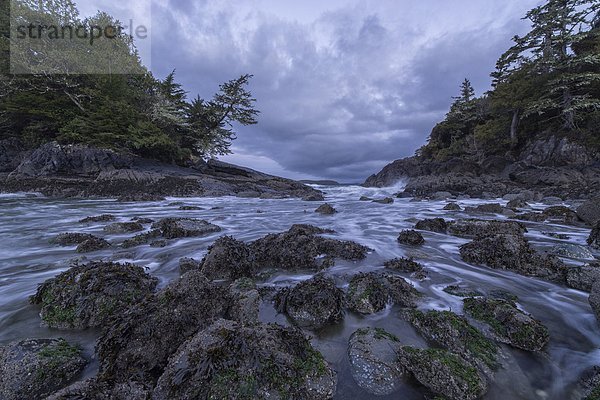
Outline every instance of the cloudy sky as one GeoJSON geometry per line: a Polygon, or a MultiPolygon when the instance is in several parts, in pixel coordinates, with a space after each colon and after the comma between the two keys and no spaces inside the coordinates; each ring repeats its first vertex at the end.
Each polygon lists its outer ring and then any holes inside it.
{"type": "Polygon", "coordinates": [[[141,44],[143,59],[157,77],[163,77],[173,69],[191,96],[211,97],[221,83],[245,73],[255,75],[250,87],[261,113],[258,126],[239,127],[233,155],[222,159],[264,171],[293,178],[325,178],[348,182],[360,182],[389,162],[410,155],[425,142],[434,124],[444,117],[462,79],[469,77],[479,94],[489,89],[491,72],[499,55],[510,46],[512,36],[527,31],[528,22],[520,20],[526,11],[539,4],[540,0],[356,0],[158,0],[150,6],[150,0],[135,0],[109,6],[96,0],[80,0],[79,5],[86,14],[97,8],[109,11],[123,20],[133,19],[150,27],[151,40],[141,44]]]}

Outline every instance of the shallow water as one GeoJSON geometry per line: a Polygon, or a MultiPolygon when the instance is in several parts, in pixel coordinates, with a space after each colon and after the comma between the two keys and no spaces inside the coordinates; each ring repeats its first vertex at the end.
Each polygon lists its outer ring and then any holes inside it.
{"type": "MultiPolygon", "coordinates": [[[[168,199],[162,202],[142,203],[120,203],[113,200],[58,200],[23,194],[0,196],[0,344],[29,337],[63,337],[82,346],[87,356],[92,357],[97,331],[73,332],[41,328],[37,308],[27,302],[41,282],[67,269],[70,261],[81,258],[72,247],[59,247],[48,244],[49,239],[62,232],[85,232],[99,235],[116,244],[133,235],[105,235],[102,230],[105,223],[81,224],[77,222],[84,217],[108,213],[116,215],[121,222],[136,216],[154,218],[181,216],[205,219],[222,227],[224,231],[205,237],[173,241],[165,248],[140,247],[124,250],[117,247],[85,256],[89,259],[104,259],[133,262],[146,267],[149,273],[159,278],[161,287],[179,276],[178,262],[181,257],[201,258],[215,239],[225,234],[245,241],[257,239],[269,233],[285,231],[294,223],[305,223],[336,230],[332,237],[359,242],[375,250],[366,260],[357,263],[340,261],[326,273],[334,276],[340,286],[347,284],[347,277],[358,272],[383,269],[383,261],[402,256],[413,257],[424,265],[429,274],[428,280],[420,282],[403,275],[427,296],[419,308],[462,311],[462,300],[441,290],[450,284],[465,283],[482,290],[503,289],[519,297],[519,306],[542,321],[550,329],[551,341],[542,354],[534,355],[503,346],[505,368],[498,372],[486,398],[492,400],[519,399],[570,399],[572,384],[587,367],[600,363],[600,329],[588,303],[586,293],[508,272],[468,265],[459,258],[458,246],[469,241],[446,235],[425,232],[426,244],[416,250],[401,246],[395,241],[399,231],[413,227],[416,219],[438,217],[450,219],[474,217],[463,213],[442,211],[446,201],[412,202],[408,199],[397,199],[394,204],[384,205],[358,201],[361,195],[381,197],[397,192],[397,188],[371,189],[356,187],[321,187],[327,194],[327,200],[340,212],[334,216],[323,216],[313,212],[318,204],[293,199],[273,200],[222,198],[168,199]],[[200,211],[182,211],[172,202],[203,207],[200,211]]],[[[338,372],[338,399],[422,399],[424,391],[408,383],[399,391],[390,396],[374,397],[357,387],[351,376],[346,355],[348,338],[358,328],[368,326],[385,328],[409,345],[425,345],[423,339],[405,322],[397,317],[398,309],[391,307],[379,314],[365,317],[348,313],[342,323],[312,334],[314,344],[338,372]]],[[[529,231],[527,237],[535,247],[544,250],[557,243],[585,244],[589,229],[547,224],[526,223],[529,231]],[[570,240],[563,241],[543,235],[547,231],[570,234],[570,240]]],[[[277,274],[264,284],[279,286],[310,278],[308,274],[294,275],[277,274]]],[[[276,314],[271,305],[263,303],[260,319],[287,324],[286,317],[276,314]]],[[[94,374],[98,363],[92,362],[85,372],[86,377],[94,374]]],[[[480,200],[458,201],[462,206],[480,204],[480,200]]],[[[584,264],[584,260],[564,260],[572,265],[584,264]]],[[[481,215],[480,218],[502,218],[494,215],[481,215]]],[[[533,204],[534,208],[544,209],[542,204],[533,204]]]]}

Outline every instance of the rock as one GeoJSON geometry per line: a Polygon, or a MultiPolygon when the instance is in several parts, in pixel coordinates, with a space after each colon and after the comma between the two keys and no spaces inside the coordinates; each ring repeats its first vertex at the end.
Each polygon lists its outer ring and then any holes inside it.
{"type": "Polygon", "coordinates": [[[373,200],[373,199],[366,196],[361,196],[359,200],[360,201],[368,201],[372,202],[373,200]]]}
{"type": "Polygon", "coordinates": [[[404,314],[409,322],[415,327],[420,334],[428,340],[454,353],[459,355],[466,360],[480,367],[482,371],[487,372],[496,369],[499,365],[497,361],[498,353],[498,346],[490,340],[486,338],[463,317],[448,311],[430,311],[425,313],[415,310],[406,310],[404,314]]]}
{"type": "Polygon", "coordinates": [[[86,223],[105,222],[110,222],[115,220],[116,218],[114,215],[110,214],[102,214],[104,215],[94,216],[90,216],[80,220],[79,222],[82,223],[86,223]]]}
{"type": "Polygon", "coordinates": [[[596,224],[592,230],[587,240],[588,245],[596,249],[600,249],[600,221],[596,223],[596,224]]]}
{"type": "Polygon", "coordinates": [[[125,240],[122,245],[123,248],[128,248],[135,247],[141,245],[150,243],[153,240],[161,237],[161,231],[157,229],[150,230],[152,231],[136,235],[132,238],[125,240]]]}
{"type": "Polygon", "coordinates": [[[262,269],[272,268],[296,271],[301,270],[308,270],[317,271],[332,266],[336,257],[350,261],[363,260],[371,249],[353,242],[321,237],[319,234],[334,233],[330,230],[325,230],[309,225],[294,225],[286,232],[268,235],[249,244],[251,253],[257,266],[262,269]]]}
{"type": "Polygon", "coordinates": [[[308,195],[307,195],[302,198],[303,201],[314,202],[323,201],[325,200],[324,196],[320,193],[313,193],[308,195]]]}
{"type": "Polygon", "coordinates": [[[139,217],[135,217],[130,220],[133,222],[137,222],[141,224],[150,224],[156,221],[150,218],[139,217]]]}
{"type": "Polygon", "coordinates": [[[337,211],[337,210],[329,204],[323,204],[314,211],[317,213],[318,213],[326,215],[332,215],[338,212],[337,211]]]}
{"type": "Polygon", "coordinates": [[[157,202],[166,200],[164,196],[160,195],[144,193],[134,193],[132,194],[123,195],[118,197],[118,202],[157,202]]]}
{"type": "Polygon", "coordinates": [[[369,393],[379,396],[389,395],[397,391],[403,384],[404,368],[397,362],[397,352],[401,345],[397,337],[379,328],[363,328],[354,332],[349,339],[348,356],[352,375],[358,386],[369,393]]]}
{"type": "Polygon", "coordinates": [[[405,230],[400,233],[398,238],[398,242],[402,244],[414,246],[418,246],[424,244],[425,240],[422,235],[418,232],[413,230],[405,230]]]}
{"type": "Polygon", "coordinates": [[[600,399],[600,366],[596,365],[585,370],[581,376],[578,382],[573,395],[572,399],[595,400],[600,399]]]}
{"type": "Polygon", "coordinates": [[[587,201],[577,208],[576,212],[579,218],[584,221],[587,225],[593,226],[600,221],[600,198],[595,198],[587,201]]]}
{"type": "Polygon", "coordinates": [[[568,286],[575,289],[584,291],[591,292],[594,282],[600,278],[600,264],[594,263],[588,265],[573,267],[569,267],[567,271],[566,281],[568,286]]]}
{"type": "Polygon", "coordinates": [[[594,258],[593,254],[586,247],[573,244],[559,244],[552,247],[551,253],[559,256],[577,259],[588,260],[593,260],[594,258]]]}
{"type": "Polygon", "coordinates": [[[15,138],[8,138],[6,139],[0,140],[0,172],[11,172],[17,168],[21,162],[23,158],[25,150],[25,146],[19,139],[15,138]]]}
{"type": "Polygon", "coordinates": [[[434,392],[441,395],[450,400],[474,400],[483,396],[487,390],[487,383],[485,379],[479,372],[476,367],[456,355],[442,349],[418,349],[407,346],[399,348],[398,355],[399,362],[414,376],[417,381],[434,392]]]}
{"type": "Polygon", "coordinates": [[[294,323],[300,327],[317,330],[327,325],[336,323],[343,319],[343,314],[342,307],[344,299],[343,293],[341,289],[337,288],[333,279],[324,277],[320,275],[316,276],[291,288],[286,288],[282,290],[276,295],[275,300],[276,307],[279,312],[286,313],[294,323]]]}
{"type": "Polygon", "coordinates": [[[551,220],[555,220],[569,224],[572,224],[580,220],[576,212],[564,206],[552,206],[545,209],[543,213],[547,218],[551,220]]]}
{"type": "Polygon", "coordinates": [[[529,204],[525,201],[521,199],[512,199],[514,200],[510,200],[507,204],[507,208],[515,210],[529,207],[529,204]]]}
{"type": "Polygon", "coordinates": [[[541,201],[542,203],[550,205],[557,205],[562,203],[563,201],[563,199],[559,197],[551,196],[546,196],[548,197],[544,197],[541,201]]]}
{"type": "Polygon", "coordinates": [[[472,297],[479,297],[484,295],[481,292],[474,288],[457,285],[451,285],[444,288],[443,291],[454,296],[459,297],[465,298],[472,297]]]}
{"type": "Polygon", "coordinates": [[[396,304],[402,307],[415,307],[421,294],[409,283],[399,276],[389,274],[369,273],[359,273],[351,279],[346,297],[346,302],[349,309],[362,314],[373,314],[381,311],[389,304],[396,304]]]}
{"type": "Polygon", "coordinates": [[[105,226],[103,230],[107,233],[112,234],[117,234],[130,233],[137,232],[145,230],[144,229],[143,225],[137,222],[118,222],[120,223],[115,223],[105,226]]]}
{"type": "Polygon", "coordinates": [[[229,290],[209,282],[199,271],[191,271],[152,296],[144,299],[118,315],[111,325],[105,328],[97,343],[97,353],[100,364],[99,376],[102,380],[124,383],[132,379],[152,385],[162,373],[168,362],[169,357],[189,338],[216,320],[225,316],[230,308],[229,290]]]}
{"type": "Polygon", "coordinates": [[[447,204],[446,204],[443,210],[448,211],[460,211],[463,209],[456,203],[452,202],[447,204]]]}
{"type": "Polygon", "coordinates": [[[489,325],[496,339],[520,349],[530,351],[539,351],[545,347],[549,340],[549,336],[548,329],[537,320],[518,309],[513,302],[497,299],[475,298],[469,298],[464,300],[464,308],[465,312],[475,319],[489,325]]]}
{"type": "Polygon", "coordinates": [[[61,390],[46,398],[45,400],[101,400],[105,399],[126,400],[145,400],[150,399],[151,391],[142,384],[132,381],[121,383],[113,383],[100,381],[94,378],[92,378],[81,382],[77,382],[61,390]]]}
{"type": "Polygon", "coordinates": [[[50,243],[53,244],[63,246],[70,246],[79,244],[91,239],[99,239],[93,235],[89,234],[81,233],[61,233],[55,237],[50,240],[50,243]]]}
{"type": "Polygon", "coordinates": [[[7,400],[41,399],[66,386],[82,372],[87,362],[81,355],[81,350],[69,344],[63,339],[27,339],[11,343],[5,346],[0,346],[0,398],[7,400]]]}
{"type": "Polygon", "coordinates": [[[166,218],[152,224],[152,229],[159,229],[163,237],[167,239],[174,239],[179,238],[204,236],[221,231],[221,228],[204,220],[193,219],[189,218],[166,218]]]}
{"type": "Polygon", "coordinates": [[[569,240],[570,238],[570,236],[566,234],[559,233],[553,232],[542,232],[542,234],[547,235],[545,236],[552,237],[558,239],[565,240],[569,240]]]}
{"type": "Polygon", "coordinates": [[[215,280],[224,279],[233,281],[242,278],[253,278],[257,271],[258,267],[255,262],[253,253],[248,245],[229,236],[225,236],[218,239],[209,247],[208,252],[201,262],[201,268],[202,274],[210,280],[215,280]]]}
{"type": "Polygon", "coordinates": [[[595,315],[597,320],[600,321],[600,282],[597,278],[592,284],[592,286],[588,300],[591,307],[595,315]]]}
{"type": "Polygon", "coordinates": [[[427,219],[419,221],[415,226],[415,229],[428,231],[446,234],[448,225],[444,219],[440,218],[436,218],[434,219],[427,219]]]}
{"type": "Polygon", "coordinates": [[[489,236],[501,234],[523,235],[527,230],[524,225],[518,222],[510,221],[480,220],[474,219],[470,219],[466,220],[461,220],[453,221],[448,224],[448,233],[459,237],[472,238],[489,236]]]}
{"type": "Polygon", "coordinates": [[[434,201],[435,200],[444,200],[452,197],[453,196],[452,193],[445,191],[438,191],[440,192],[435,192],[432,197],[434,201]]]}
{"type": "Polygon", "coordinates": [[[389,197],[382,199],[377,199],[372,201],[373,203],[384,204],[392,204],[394,203],[394,199],[389,197]]]}
{"type": "Polygon", "coordinates": [[[38,287],[36,294],[31,299],[31,303],[41,305],[40,315],[44,325],[59,329],[83,329],[104,326],[115,316],[123,312],[132,305],[138,302],[151,293],[157,285],[158,280],[146,274],[141,267],[130,264],[119,264],[107,262],[93,262],[83,265],[76,265],[54,278],[48,280],[38,287]]]}
{"type": "Polygon", "coordinates": [[[152,397],[155,400],[204,398],[225,399],[241,399],[245,398],[268,399],[281,399],[285,398],[313,400],[328,399],[333,398],[336,386],[336,375],[318,351],[314,350],[300,331],[273,324],[260,324],[253,326],[245,326],[232,321],[220,320],[204,330],[199,332],[189,340],[174,354],[157,384],[152,397]]]}
{"type": "Polygon", "coordinates": [[[179,207],[179,210],[186,211],[203,210],[203,208],[202,207],[194,206],[184,205],[179,207]]]}
{"type": "Polygon", "coordinates": [[[485,204],[479,205],[475,207],[466,207],[465,210],[466,212],[479,213],[485,213],[502,214],[504,210],[504,208],[501,204],[495,203],[491,203],[493,204],[485,204]]]}
{"type": "Polygon", "coordinates": [[[423,267],[420,263],[416,262],[412,259],[402,258],[395,258],[397,259],[390,260],[384,263],[384,266],[389,269],[395,270],[401,272],[413,273],[418,272],[420,273],[424,271],[423,267]]]}
{"type": "Polygon", "coordinates": [[[483,265],[496,269],[510,270],[523,275],[536,277],[559,283],[564,283],[566,278],[566,266],[555,256],[539,254],[532,249],[525,238],[519,235],[509,235],[503,234],[476,238],[475,240],[460,247],[460,253],[463,260],[469,263],[483,265]]]}
{"type": "Polygon", "coordinates": [[[76,248],[76,252],[81,253],[85,253],[97,251],[105,249],[111,247],[110,243],[104,239],[95,237],[86,240],[80,243],[76,248]]]}
{"type": "Polygon", "coordinates": [[[255,282],[247,278],[241,278],[232,283],[229,287],[229,292],[231,299],[231,305],[227,314],[228,319],[240,322],[242,324],[253,324],[259,322],[259,311],[260,295],[257,289],[255,282]]]}
{"type": "Polygon", "coordinates": [[[183,257],[185,258],[179,258],[179,266],[180,274],[182,275],[190,271],[197,270],[195,271],[200,271],[201,269],[202,263],[192,258],[183,257]]]}

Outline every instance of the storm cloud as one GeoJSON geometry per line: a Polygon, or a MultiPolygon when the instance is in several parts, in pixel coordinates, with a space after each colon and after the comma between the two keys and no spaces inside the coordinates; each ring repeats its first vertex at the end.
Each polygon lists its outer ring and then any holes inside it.
{"type": "Polygon", "coordinates": [[[163,77],[173,69],[191,96],[210,97],[218,88],[218,84],[248,72],[255,75],[250,88],[258,101],[257,106],[261,112],[258,125],[238,128],[238,136],[233,149],[235,154],[223,159],[266,171],[295,178],[326,178],[349,182],[360,182],[392,160],[411,155],[424,144],[434,124],[443,118],[462,80],[468,76],[479,94],[489,89],[491,72],[497,59],[510,45],[512,36],[526,31],[528,24],[520,18],[540,1],[526,0],[459,0],[443,2],[437,0],[343,1],[290,1],[272,0],[224,1],[164,0],[152,4],[152,56],[149,65],[156,76],[163,77]]]}

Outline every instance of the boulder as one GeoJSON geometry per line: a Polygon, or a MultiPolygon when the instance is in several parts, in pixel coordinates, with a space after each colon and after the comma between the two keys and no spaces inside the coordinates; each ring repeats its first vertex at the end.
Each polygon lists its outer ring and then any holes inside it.
{"type": "Polygon", "coordinates": [[[323,201],[325,200],[324,196],[320,193],[312,193],[308,195],[307,195],[302,198],[303,201],[314,202],[323,201]]]}
{"type": "Polygon", "coordinates": [[[456,203],[453,202],[446,204],[443,209],[443,210],[448,211],[460,211],[463,209],[456,203]]]}
{"type": "Polygon", "coordinates": [[[453,196],[452,193],[445,191],[440,191],[439,192],[435,192],[432,196],[433,200],[444,200],[452,197],[453,196]]]}
{"type": "Polygon", "coordinates": [[[481,398],[487,392],[487,382],[475,366],[458,356],[445,350],[437,349],[421,349],[405,346],[398,349],[398,360],[403,367],[411,373],[417,381],[435,393],[441,395],[450,400],[473,400],[481,398]]]}
{"type": "Polygon", "coordinates": [[[48,280],[38,287],[36,294],[31,299],[31,303],[41,305],[40,315],[44,325],[59,329],[81,329],[105,326],[113,318],[152,293],[159,280],[146,274],[142,268],[132,264],[121,264],[106,262],[92,262],[84,265],[76,265],[54,278],[48,280]]]}
{"type": "Polygon", "coordinates": [[[82,219],[78,222],[83,223],[89,223],[106,222],[110,222],[116,220],[115,216],[111,214],[105,214],[101,215],[95,216],[90,216],[82,219]]]}
{"type": "Polygon", "coordinates": [[[314,211],[317,213],[319,213],[325,215],[332,215],[338,212],[337,211],[337,210],[329,204],[323,204],[314,211]]]}
{"type": "Polygon", "coordinates": [[[256,263],[261,269],[274,268],[288,270],[310,270],[317,271],[331,266],[336,258],[352,261],[363,260],[371,249],[351,241],[343,241],[319,236],[320,234],[333,233],[333,231],[321,229],[310,225],[294,225],[286,232],[268,235],[249,244],[250,249],[256,263]]]}
{"type": "Polygon", "coordinates": [[[548,329],[540,322],[517,308],[516,304],[510,301],[497,299],[475,298],[469,298],[464,300],[464,311],[473,318],[490,326],[492,333],[497,340],[503,342],[520,349],[530,351],[540,351],[545,347],[549,340],[549,336],[548,329]]]}
{"type": "Polygon", "coordinates": [[[103,228],[104,232],[111,234],[115,234],[132,233],[137,232],[145,230],[144,229],[143,225],[137,222],[119,222],[113,223],[108,225],[103,228]]]}
{"type": "Polygon", "coordinates": [[[398,338],[382,329],[378,328],[363,328],[354,332],[349,339],[348,356],[351,373],[358,386],[372,395],[383,396],[390,395],[399,389],[403,383],[404,370],[398,361],[397,352],[401,346],[398,338]]]}
{"type": "Polygon", "coordinates": [[[592,230],[587,240],[588,245],[596,249],[600,249],[600,221],[596,223],[596,224],[592,230]]]}
{"type": "Polygon", "coordinates": [[[201,262],[191,258],[184,257],[179,259],[179,270],[181,275],[194,270],[200,271],[202,266],[201,262]]]}
{"type": "Polygon", "coordinates": [[[360,201],[369,201],[371,202],[375,199],[370,198],[366,196],[361,196],[359,200],[360,201]]]}
{"type": "Polygon", "coordinates": [[[181,346],[170,360],[158,382],[152,396],[154,400],[205,398],[224,399],[277,399],[290,398],[312,400],[329,399],[333,398],[336,386],[336,375],[319,352],[313,349],[308,341],[300,331],[273,324],[262,324],[247,326],[232,321],[220,320],[205,329],[200,331],[181,346]]]}
{"type": "Polygon", "coordinates": [[[595,315],[597,320],[600,321],[600,281],[596,279],[592,284],[591,290],[588,301],[595,315]]]}
{"type": "Polygon", "coordinates": [[[463,298],[474,297],[479,297],[484,295],[480,291],[475,288],[469,286],[455,285],[449,285],[443,289],[443,291],[454,296],[463,298]]]}
{"type": "Polygon", "coordinates": [[[132,238],[125,240],[122,244],[122,248],[129,248],[151,243],[152,243],[157,239],[161,238],[161,231],[158,229],[153,229],[148,232],[142,233],[137,235],[132,238]]]}
{"type": "Polygon", "coordinates": [[[96,237],[92,237],[84,241],[79,244],[76,249],[76,252],[81,253],[87,253],[102,250],[111,247],[110,243],[104,239],[96,237]]]}
{"type": "Polygon", "coordinates": [[[600,221],[600,198],[595,198],[587,201],[577,208],[576,212],[579,218],[587,224],[593,226],[600,221]]]}
{"type": "Polygon", "coordinates": [[[186,205],[183,205],[179,207],[179,210],[186,211],[196,211],[203,210],[203,208],[202,207],[186,205]]]}
{"type": "Polygon", "coordinates": [[[560,244],[556,245],[551,249],[551,253],[558,256],[576,259],[587,260],[594,260],[594,256],[589,249],[583,246],[572,244],[566,243],[568,244],[560,244]]]}
{"type": "Polygon", "coordinates": [[[514,200],[510,200],[507,204],[507,208],[515,210],[529,207],[529,204],[525,201],[521,199],[512,199],[514,200]]]}
{"type": "Polygon", "coordinates": [[[494,236],[479,237],[460,247],[460,253],[463,260],[469,263],[483,265],[496,269],[510,270],[526,276],[531,276],[559,283],[565,283],[567,267],[555,256],[539,254],[530,247],[526,239],[521,235],[499,234],[494,236]]]}
{"type": "Polygon", "coordinates": [[[448,225],[444,219],[440,218],[433,219],[427,219],[419,221],[415,226],[415,229],[445,234],[447,231],[448,225]]]}
{"type": "Polygon", "coordinates": [[[504,234],[521,235],[528,231],[523,224],[518,222],[510,221],[482,220],[472,219],[467,220],[459,220],[450,222],[448,226],[448,233],[456,236],[468,238],[473,238],[489,236],[500,234],[504,234]]]}
{"type": "Polygon", "coordinates": [[[413,286],[402,278],[398,276],[390,274],[370,273],[361,273],[356,275],[351,279],[346,297],[346,302],[349,309],[362,314],[373,314],[381,311],[389,304],[396,304],[402,307],[416,307],[420,294],[413,286]]]}
{"type": "Polygon", "coordinates": [[[504,208],[501,204],[495,203],[491,203],[493,204],[485,204],[479,205],[475,207],[466,207],[465,210],[466,212],[479,213],[483,213],[502,214],[504,210],[504,208]]]}
{"type": "Polygon", "coordinates": [[[232,281],[242,278],[254,278],[258,268],[254,260],[254,254],[248,245],[229,236],[225,236],[218,239],[208,248],[208,252],[200,263],[200,269],[203,275],[210,280],[217,280],[224,279],[232,281]]]}
{"type": "Polygon", "coordinates": [[[102,400],[106,399],[123,400],[148,400],[151,395],[151,391],[142,384],[134,381],[130,381],[122,383],[117,383],[105,382],[95,378],[91,378],[84,381],[77,382],[61,390],[46,398],[45,400],[102,400]]]}
{"type": "Polygon", "coordinates": [[[204,220],[193,219],[189,218],[166,218],[152,224],[152,229],[157,229],[161,231],[161,235],[166,239],[172,239],[188,237],[197,237],[204,236],[221,231],[221,228],[204,220]]]}
{"type": "Polygon", "coordinates": [[[227,315],[228,319],[237,321],[245,325],[258,323],[259,319],[259,311],[260,295],[254,281],[248,278],[241,278],[232,283],[229,287],[229,294],[231,299],[231,303],[227,315]]]}
{"type": "Polygon", "coordinates": [[[398,242],[402,244],[414,246],[418,246],[424,244],[425,240],[422,235],[418,232],[413,230],[406,230],[399,233],[398,242]]]}
{"type": "Polygon", "coordinates": [[[71,345],[63,339],[27,339],[0,346],[0,399],[7,400],[41,399],[65,387],[82,372],[87,362],[82,356],[79,348],[71,345]]]}
{"type": "Polygon", "coordinates": [[[593,263],[587,265],[568,268],[566,278],[567,286],[582,291],[591,292],[594,282],[600,278],[600,264],[593,263]]]}
{"type": "Polygon", "coordinates": [[[372,201],[373,203],[384,204],[392,204],[394,203],[394,199],[389,197],[382,199],[377,199],[372,201]]]}
{"type": "Polygon", "coordinates": [[[424,269],[422,264],[416,262],[412,259],[402,258],[398,258],[384,262],[384,266],[389,269],[401,272],[412,273],[424,273],[424,269]]]}
{"type": "Polygon", "coordinates": [[[297,285],[292,288],[286,288],[281,290],[275,297],[275,303],[278,311],[286,314],[297,326],[305,328],[317,330],[327,325],[336,323],[343,319],[343,312],[342,308],[344,299],[343,293],[341,289],[337,288],[333,279],[324,277],[320,275],[316,276],[297,285]]]}
{"type": "Polygon", "coordinates": [[[416,328],[419,333],[429,341],[458,355],[476,365],[484,372],[496,369],[499,365],[497,360],[498,356],[498,346],[493,342],[486,338],[463,317],[448,311],[429,311],[424,313],[416,310],[407,310],[404,314],[409,322],[416,328]]]}
{"type": "Polygon", "coordinates": [[[50,240],[50,244],[53,244],[63,246],[71,246],[80,244],[88,240],[93,239],[99,239],[93,235],[84,233],[72,233],[62,233],[58,235],[50,240]]]}
{"type": "Polygon", "coordinates": [[[218,319],[227,315],[230,305],[229,288],[224,288],[209,281],[198,271],[191,271],[152,296],[147,297],[120,314],[113,320],[111,325],[106,327],[98,340],[96,349],[100,365],[99,376],[101,380],[117,383],[125,383],[134,379],[139,382],[151,385],[158,379],[167,365],[169,357],[189,338],[218,319]]]}

